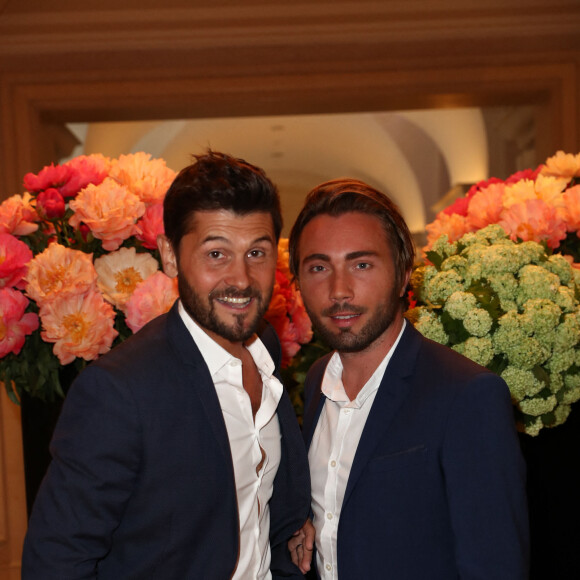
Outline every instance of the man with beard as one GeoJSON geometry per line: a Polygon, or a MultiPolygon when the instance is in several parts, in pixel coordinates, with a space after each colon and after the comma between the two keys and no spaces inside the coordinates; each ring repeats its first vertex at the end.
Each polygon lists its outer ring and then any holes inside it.
{"type": "Polygon", "coordinates": [[[52,442],[53,460],[34,505],[24,549],[22,576],[24,580],[103,579],[259,579],[302,577],[286,549],[288,538],[305,523],[309,510],[310,494],[307,458],[293,409],[279,379],[280,344],[272,328],[261,322],[272,294],[282,220],[277,190],[262,170],[242,160],[210,151],[182,170],[171,185],[164,200],[164,233],[157,243],[166,275],[177,278],[180,298],[172,309],[83,371],[70,390],[52,442]]]}
{"type": "Polygon", "coordinates": [[[288,546],[303,571],[309,570],[313,544],[315,548],[314,568],[321,579],[352,579],[441,580],[460,579],[517,580],[527,578],[528,536],[524,465],[519,448],[508,387],[502,379],[446,347],[427,340],[404,319],[403,306],[414,257],[412,238],[399,211],[387,197],[360,181],[341,179],[322,184],[310,193],[289,237],[290,265],[317,333],[334,351],[315,364],[307,375],[303,432],[309,451],[314,529],[308,523],[288,546]]]}

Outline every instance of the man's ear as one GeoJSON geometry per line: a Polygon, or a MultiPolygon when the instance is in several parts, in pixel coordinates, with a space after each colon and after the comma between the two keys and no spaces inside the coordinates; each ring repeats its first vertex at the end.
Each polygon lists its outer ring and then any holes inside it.
{"type": "Polygon", "coordinates": [[[177,263],[177,258],[170,241],[163,233],[157,236],[157,246],[160,253],[163,270],[166,275],[172,278],[176,277],[178,272],[177,263]]]}
{"type": "Polygon", "coordinates": [[[409,281],[410,277],[412,273],[412,269],[409,269],[405,274],[400,292],[400,297],[404,297],[409,281]]]}

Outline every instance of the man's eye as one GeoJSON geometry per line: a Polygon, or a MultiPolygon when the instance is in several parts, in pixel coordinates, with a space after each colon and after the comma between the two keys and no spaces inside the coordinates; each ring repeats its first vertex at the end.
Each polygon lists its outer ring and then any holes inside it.
{"type": "Polygon", "coordinates": [[[311,273],[312,272],[321,272],[325,270],[324,266],[320,265],[315,265],[310,268],[311,273]]]}
{"type": "Polygon", "coordinates": [[[249,256],[253,258],[257,258],[262,257],[266,254],[265,253],[263,250],[259,250],[257,249],[249,252],[249,256]]]}
{"type": "Polygon", "coordinates": [[[360,270],[365,270],[370,268],[371,266],[372,265],[366,262],[361,262],[356,265],[356,268],[360,270]]]}
{"type": "Polygon", "coordinates": [[[209,257],[213,259],[218,259],[222,257],[223,255],[221,252],[216,250],[217,251],[213,251],[209,252],[209,257]]]}

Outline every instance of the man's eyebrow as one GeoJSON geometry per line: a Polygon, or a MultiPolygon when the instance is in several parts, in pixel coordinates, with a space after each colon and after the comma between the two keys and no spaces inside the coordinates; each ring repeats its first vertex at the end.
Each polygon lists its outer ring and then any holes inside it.
{"type": "Polygon", "coordinates": [[[379,253],[373,250],[359,250],[361,251],[352,252],[347,254],[346,256],[346,260],[354,260],[365,257],[377,256],[378,254],[379,253]]]}
{"type": "Polygon", "coordinates": [[[307,256],[303,259],[303,263],[307,263],[313,261],[323,261],[328,262],[330,261],[330,257],[328,255],[320,253],[314,253],[307,256]]]}
{"type": "MultiPolygon", "coordinates": [[[[202,240],[202,244],[216,241],[225,243],[229,244],[233,242],[231,239],[224,236],[218,235],[208,235],[202,240]]],[[[250,245],[257,244],[263,242],[268,242],[273,245],[275,244],[271,236],[267,235],[264,235],[252,241],[250,245]]]]}

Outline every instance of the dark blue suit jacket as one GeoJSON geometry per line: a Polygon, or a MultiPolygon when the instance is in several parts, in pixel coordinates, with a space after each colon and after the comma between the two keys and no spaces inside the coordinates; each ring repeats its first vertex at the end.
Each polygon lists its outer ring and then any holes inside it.
{"type": "MultiPolygon", "coordinates": [[[[237,562],[239,546],[239,525],[232,459],[224,419],[208,368],[175,307],[166,315],[161,316],[83,371],[68,393],[51,445],[53,460],[35,502],[24,547],[22,574],[24,580],[57,580],[95,578],[110,580],[146,579],[230,579],[237,562]]],[[[274,577],[302,577],[289,558],[286,541],[303,523],[309,512],[310,492],[307,459],[292,405],[284,393],[277,411],[281,432],[282,457],[270,503],[271,519],[272,570],[274,577]]],[[[273,330],[268,326],[260,336],[278,364],[281,347],[273,330]]]]}
{"type": "MultiPolygon", "coordinates": [[[[408,323],[383,378],[359,443],[348,481],[338,528],[338,575],[341,580],[392,578],[398,580],[450,580],[454,579],[523,580],[527,577],[529,545],[524,463],[520,453],[508,388],[502,379],[447,348],[426,339],[408,323]]],[[[309,447],[325,398],[320,392],[320,384],[329,355],[316,363],[307,377],[304,435],[309,447]]]]}

